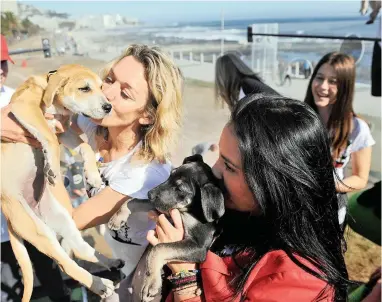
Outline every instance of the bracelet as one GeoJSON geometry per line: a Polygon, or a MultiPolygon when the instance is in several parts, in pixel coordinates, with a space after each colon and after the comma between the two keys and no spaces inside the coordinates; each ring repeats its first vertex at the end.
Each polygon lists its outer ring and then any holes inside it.
{"type": "Polygon", "coordinates": [[[187,285],[191,284],[195,284],[197,285],[200,281],[200,271],[198,270],[183,270],[179,272],[171,275],[167,278],[171,284],[172,288],[175,289],[181,288],[187,285]]]}
{"type": "Polygon", "coordinates": [[[186,279],[181,279],[176,281],[178,282],[172,283],[173,290],[174,289],[176,289],[184,286],[187,285],[194,283],[196,284],[198,283],[196,278],[190,278],[186,279]]]}
{"type": "Polygon", "coordinates": [[[198,285],[196,282],[191,282],[193,283],[190,283],[186,285],[181,286],[174,289],[173,288],[173,292],[180,292],[186,289],[192,288],[198,285]]]}
{"type": "Polygon", "coordinates": [[[174,290],[172,292],[178,296],[193,294],[196,297],[201,296],[202,292],[202,290],[198,285],[197,283],[192,283],[185,287],[174,290]]]}
{"type": "Polygon", "coordinates": [[[170,275],[167,279],[171,281],[172,280],[188,277],[189,276],[193,276],[199,274],[199,270],[181,270],[181,271],[175,274],[170,275]]]}
{"type": "Polygon", "coordinates": [[[196,275],[191,275],[193,276],[188,276],[183,278],[171,279],[170,282],[174,284],[177,284],[190,281],[196,281],[197,277],[196,275]]]}

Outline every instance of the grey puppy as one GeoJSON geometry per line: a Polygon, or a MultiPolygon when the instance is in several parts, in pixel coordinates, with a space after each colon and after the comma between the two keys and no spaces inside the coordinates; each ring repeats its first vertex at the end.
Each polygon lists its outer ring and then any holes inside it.
{"type": "MultiPolygon", "coordinates": [[[[174,261],[194,262],[199,263],[205,260],[207,252],[211,245],[215,234],[217,230],[216,224],[218,219],[224,214],[224,195],[219,180],[215,178],[210,167],[204,163],[201,155],[197,154],[186,158],[181,166],[173,170],[168,180],[150,191],[149,190],[148,197],[152,205],[160,212],[168,214],[171,209],[179,209],[182,219],[185,232],[185,237],[182,241],[170,243],[160,243],[155,246],[149,248],[146,260],[146,268],[141,293],[141,301],[146,302],[151,301],[159,292],[162,286],[161,269],[166,263],[174,261]]],[[[112,218],[108,225],[113,224],[114,229],[121,224],[126,223],[129,213],[127,205],[123,205],[118,215],[112,218]]]]}

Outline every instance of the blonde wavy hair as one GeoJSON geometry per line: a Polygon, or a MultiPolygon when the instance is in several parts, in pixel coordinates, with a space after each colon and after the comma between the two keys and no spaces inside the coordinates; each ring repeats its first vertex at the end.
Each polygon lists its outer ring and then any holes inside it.
{"type": "Polygon", "coordinates": [[[145,72],[145,77],[149,87],[149,100],[144,111],[148,113],[153,123],[149,125],[142,126],[142,139],[143,143],[140,155],[146,160],[151,160],[155,159],[162,163],[169,157],[170,150],[174,145],[181,127],[182,113],[182,101],[183,77],[180,70],[166,53],[157,47],[150,47],[146,45],[134,44],[128,47],[120,56],[108,63],[106,67],[101,71],[101,78],[104,80],[108,75],[112,67],[124,58],[128,56],[132,56],[144,66],[145,72]]]}

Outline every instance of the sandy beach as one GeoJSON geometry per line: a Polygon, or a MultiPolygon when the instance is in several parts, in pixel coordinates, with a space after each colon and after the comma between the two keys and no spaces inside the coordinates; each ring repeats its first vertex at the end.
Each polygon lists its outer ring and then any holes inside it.
{"type": "MultiPolygon", "coordinates": [[[[221,130],[228,119],[229,113],[227,108],[217,108],[214,101],[214,92],[212,84],[196,80],[186,79],[184,90],[184,114],[183,128],[179,138],[179,142],[172,154],[172,161],[175,166],[180,165],[184,157],[190,155],[192,147],[198,143],[206,141],[212,141],[217,142],[219,138],[221,130]]],[[[29,75],[44,73],[57,68],[62,64],[73,63],[78,63],[88,67],[95,71],[99,71],[103,66],[105,62],[105,57],[109,57],[114,53],[104,52],[104,59],[67,55],[61,57],[57,56],[51,58],[45,59],[41,53],[37,53],[26,55],[16,55],[12,57],[16,64],[10,66],[10,75],[7,81],[7,85],[15,88],[23,82],[29,75]],[[23,62],[27,65],[24,67],[21,66],[23,62]]],[[[348,236],[348,251],[346,254],[346,259],[350,275],[353,280],[366,281],[371,273],[380,263],[380,247],[370,242],[351,231],[348,236]]],[[[101,250],[110,255],[110,250],[95,229],[84,232],[84,236],[89,238],[95,245],[96,249],[101,250]]],[[[10,49],[14,49],[28,47],[41,47],[41,37],[35,37],[11,46],[10,49]]],[[[214,161],[215,156],[211,154],[206,158],[210,164],[214,161]]],[[[380,131],[379,136],[374,138],[380,142],[380,131]]],[[[98,55],[102,58],[102,53],[98,55]]],[[[380,120],[378,126],[380,129],[380,120]]]]}

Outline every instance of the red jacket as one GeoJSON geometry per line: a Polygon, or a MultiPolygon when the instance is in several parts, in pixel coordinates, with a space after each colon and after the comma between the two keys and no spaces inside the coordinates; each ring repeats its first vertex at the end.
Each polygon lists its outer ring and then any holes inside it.
{"type": "MultiPolygon", "coordinates": [[[[326,284],[325,282],[317,278],[306,272],[295,264],[283,251],[278,250],[267,253],[252,270],[244,288],[246,292],[246,297],[243,301],[250,301],[273,302],[277,301],[288,302],[297,302],[314,301],[326,284]]],[[[239,269],[231,257],[221,258],[212,252],[208,252],[205,262],[200,265],[203,287],[203,296],[185,300],[188,302],[198,302],[202,301],[213,302],[232,301],[232,293],[233,293],[228,284],[232,277],[239,269]]],[[[333,301],[333,289],[331,288],[326,292],[327,297],[324,301],[333,301]]],[[[310,263],[299,257],[295,257],[301,262],[313,270],[318,271],[310,263]]],[[[166,302],[174,301],[171,293],[167,298],[166,302]]],[[[246,260],[247,256],[237,261],[246,260]]],[[[234,301],[241,301],[237,297],[234,301]]]]}

